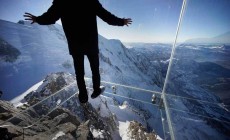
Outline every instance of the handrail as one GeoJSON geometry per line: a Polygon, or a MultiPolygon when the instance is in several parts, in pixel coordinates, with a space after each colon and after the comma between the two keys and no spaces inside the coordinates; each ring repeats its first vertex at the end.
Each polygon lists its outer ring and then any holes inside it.
{"type": "MultiPolygon", "coordinates": [[[[101,83],[104,83],[118,86],[132,89],[137,90],[143,91],[151,93],[160,94],[160,95],[163,93],[159,92],[145,89],[132,86],[122,84],[110,82],[105,81],[101,81],[101,83]]],[[[92,80],[92,78],[85,77],[85,79],[89,79],[92,80]]]]}
{"type": "Polygon", "coordinates": [[[120,95],[107,92],[104,92],[111,95],[116,96],[123,98],[129,99],[134,101],[141,102],[147,104],[153,105],[156,106],[160,106],[156,104],[152,104],[151,102],[148,102],[140,100],[127,97],[120,95]]]}

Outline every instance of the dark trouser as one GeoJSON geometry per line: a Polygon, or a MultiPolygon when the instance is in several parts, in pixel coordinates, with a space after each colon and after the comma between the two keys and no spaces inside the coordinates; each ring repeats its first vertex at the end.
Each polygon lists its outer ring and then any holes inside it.
{"type": "MultiPolygon", "coordinates": [[[[77,55],[73,55],[74,64],[76,76],[78,88],[79,88],[79,92],[86,93],[86,87],[84,77],[85,73],[84,68],[84,54],[79,54],[77,55]]],[[[89,61],[92,73],[92,77],[93,87],[94,90],[98,90],[100,87],[100,81],[99,64],[99,58],[98,54],[88,54],[85,56],[87,56],[89,61]]]]}

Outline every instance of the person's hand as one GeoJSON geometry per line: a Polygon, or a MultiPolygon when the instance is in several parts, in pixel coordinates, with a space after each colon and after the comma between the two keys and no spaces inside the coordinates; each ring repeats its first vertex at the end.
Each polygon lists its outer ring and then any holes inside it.
{"type": "Polygon", "coordinates": [[[32,24],[36,22],[36,16],[33,15],[29,13],[25,13],[24,15],[26,21],[27,20],[31,21],[31,25],[32,24]]]}
{"type": "Polygon", "coordinates": [[[128,19],[124,18],[124,25],[128,26],[129,25],[132,23],[132,19],[130,18],[126,18],[128,19]]]}

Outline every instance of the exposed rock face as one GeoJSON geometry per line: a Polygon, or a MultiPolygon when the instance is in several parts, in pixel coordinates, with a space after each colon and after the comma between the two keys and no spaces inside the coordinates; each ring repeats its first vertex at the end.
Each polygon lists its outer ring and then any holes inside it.
{"type": "Polygon", "coordinates": [[[90,130],[91,132],[101,130],[100,133],[99,137],[96,136],[96,138],[104,139],[107,140],[111,140],[112,138],[110,134],[110,124],[107,123],[107,118],[102,118],[98,113],[92,106],[92,105],[88,103],[83,106],[83,111],[85,118],[87,121],[90,120],[90,122],[88,122],[89,127],[90,125],[90,130]]]}
{"type": "MultiPolygon", "coordinates": [[[[81,137],[84,139],[92,138],[92,133],[89,131],[88,122],[84,123],[85,122],[80,122],[78,117],[74,115],[66,109],[58,108],[46,116],[44,116],[37,120],[32,123],[29,120],[33,118],[29,115],[32,113],[22,113],[13,119],[3,125],[1,124],[2,128],[1,129],[1,138],[12,139],[21,139],[30,140],[40,140],[51,139],[55,140],[66,139],[76,139],[77,133],[81,132],[81,137]]],[[[0,101],[0,107],[1,115],[4,114],[8,114],[8,119],[13,116],[16,112],[20,112],[9,103],[4,101],[0,101]]],[[[5,118],[1,118],[2,121],[5,118]]]]}
{"type": "Polygon", "coordinates": [[[1,61],[6,62],[11,62],[11,63],[16,61],[18,57],[21,53],[18,49],[14,47],[7,42],[5,41],[1,38],[0,39],[0,63],[1,61]]]}
{"type": "MultiPolygon", "coordinates": [[[[3,125],[7,125],[1,130],[2,134],[1,133],[2,137],[17,139],[21,139],[30,140],[42,140],[46,139],[61,140],[67,139],[69,140],[76,139],[83,140],[94,139],[92,132],[100,130],[101,134],[99,139],[112,139],[110,132],[109,125],[107,122],[108,118],[104,118],[105,122],[103,119],[90,104],[86,104],[88,105],[83,106],[82,113],[85,117],[85,121],[81,119],[77,116],[73,114],[68,110],[63,108],[58,108],[53,111],[47,115],[38,117],[36,111],[37,110],[30,110],[30,112],[24,112],[19,115],[15,114],[18,117],[16,117],[3,125]],[[35,115],[33,119],[31,115],[35,115]]],[[[8,114],[7,120],[8,119],[13,116],[13,113],[19,113],[19,110],[9,103],[4,101],[0,101],[1,106],[0,108],[1,114],[8,114]]]]}
{"type": "Polygon", "coordinates": [[[77,139],[82,140],[93,139],[93,136],[91,132],[90,133],[89,124],[90,120],[89,120],[84,123],[80,125],[79,126],[76,132],[77,139]]]}
{"type": "Polygon", "coordinates": [[[129,134],[131,139],[138,140],[157,140],[157,136],[156,133],[153,132],[149,133],[147,132],[146,128],[145,128],[139,123],[135,121],[131,121],[128,130],[129,128],[129,134]]]}
{"type": "MultiPolygon", "coordinates": [[[[48,96],[57,92],[65,87],[65,86],[70,85],[70,84],[75,82],[75,78],[74,76],[67,73],[62,72],[58,72],[56,73],[52,73],[45,78],[43,82],[44,82],[42,87],[38,90],[30,92],[27,96],[24,97],[24,98],[29,105],[33,105],[42,100],[48,96]]],[[[50,101],[50,103],[51,103],[57,102],[57,99],[52,100],[54,101],[50,101]]],[[[67,96],[70,95],[66,93],[65,95],[67,96]]]]}
{"type": "MultiPolygon", "coordinates": [[[[94,104],[92,103],[81,104],[77,98],[76,93],[75,77],[66,73],[59,72],[61,73],[54,73],[46,77],[39,87],[28,94],[23,100],[27,105],[26,109],[17,108],[8,102],[0,100],[0,126],[5,129],[0,130],[5,133],[0,136],[8,139],[43,140],[49,139],[50,140],[88,140],[97,139],[104,140],[121,139],[119,132],[119,121],[115,113],[112,113],[106,98],[99,98],[94,100],[94,104]],[[32,103],[32,101],[35,97],[37,102],[32,103]],[[69,86],[73,83],[73,87],[69,86]],[[67,86],[69,88],[62,88],[67,86]]],[[[130,126],[129,132],[130,134],[130,138],[140,138],[154,140],[155,133],[147,133],[146,129],[143,128],[141,124],[134,122],[130,126]]]]}
{"type": "Polygon", "coordinates": [[[15,114],[19,112],[19,110],[15,109],[13,105],[10,103],[9,102],[0,100],[0,124],[3,120],[4,121],[10,118],[15,114]]]}

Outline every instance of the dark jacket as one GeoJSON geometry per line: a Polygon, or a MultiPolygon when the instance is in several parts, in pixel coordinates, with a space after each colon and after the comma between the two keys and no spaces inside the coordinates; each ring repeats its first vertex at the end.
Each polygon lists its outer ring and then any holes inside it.
{"type": "Polygon", "coordinates": [[[101,4],[100,4],[98,0],[77,0],[79,1],[71,0],[54,0],[52,6],[48,9],[49,10],[40,16],[36,17],[36,20],[38,24],[45,25],[54,24],[60,17],[62,24],[68,43],[69,49],[69,53],[72,55],[80,53],[85,53],[83,54],[92,53],[97,53],[99,52],[98,45],[98,39],[97,20],[97,16],[101,18],[104,21],[111,25],[123,26],[124,24],[124,20],[115,16],[103,8],[101,4]]]}

